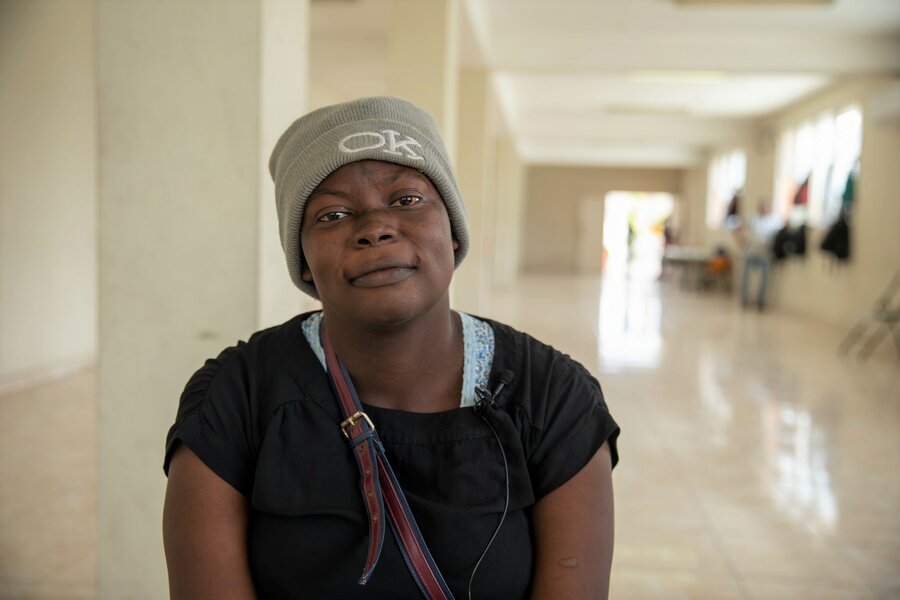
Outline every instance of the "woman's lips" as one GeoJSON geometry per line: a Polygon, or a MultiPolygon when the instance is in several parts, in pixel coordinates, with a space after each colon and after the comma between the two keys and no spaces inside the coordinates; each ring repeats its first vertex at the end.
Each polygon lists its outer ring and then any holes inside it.
{"type": "Polygon", "coordinates": [[[357,287],[372,288],[396,284],[404,280],[413,274],[415,270],[415,267],[397,266],[389,266],[391,267],[379,268],[367,272],[350,280],[351,284],[357,287]]]}

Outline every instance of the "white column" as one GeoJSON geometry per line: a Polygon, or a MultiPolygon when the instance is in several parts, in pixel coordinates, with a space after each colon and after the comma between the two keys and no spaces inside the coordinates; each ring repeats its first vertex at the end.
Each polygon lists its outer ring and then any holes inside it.
{"type": "Polygon", "coordinates": [[[260,17],[259,0],[218,1],[98,0],[97,13],[99,156],[99,415],[100,454],[99,531],[99,582],[101,599],[155,599],[168,597],[161,533],[161,512],[166,481],[161,468],[165,435],[174,418],[180,393],[188,377],[206,359],[254,330],[258,316],[258,287],[260,17]]]}
{"type": "Polygon", "coordinates": [[[505,136],[497,139],[497,172],[494,198],[496,205],[494,222],[495,258],[492,284],[501,287],[512,285],[519,275],[521,256],[521,240],[524,227],[523,217],[524,167],[518,156],[514,142],[510,137],[505,136]]]}
{"type": "Polygon", "coordinates": [[[454,276],[453,303],[456,308],[476,314],[487,311],[494,254],[493,217],[495,209],[495,202],[488,192],[493,188],[494,162],[492,138],[492,100],[489,74],[483,69],[465,69],[460,72],[458,131],[459,148],[456,173],[469,219],[471,246],[468,256],[454,276]]]}
{"type": "Polygon", "coordinates": [[[388,93],[412,101],[432,114],[438,124],[451,158],[455,153],[458,47],[460,8],[457,0],[391,0],[391,32],[389,38],[387,81],[388,93]]]}
{"type": "Polygon", "coordinates": [[[268,168],[270,154],[281,134],[293,121],[307,111],[309,59],[309,0],[260,0],[260,32],[261,38],[260,77],[259,214],[259,277],[258,300],[259,310],[258,327],[263,328],[278,324],[301,312],[315,308],[320,304],[298,290],[291,281],[280,241],[275,203],[274,186],[268,168]]]}

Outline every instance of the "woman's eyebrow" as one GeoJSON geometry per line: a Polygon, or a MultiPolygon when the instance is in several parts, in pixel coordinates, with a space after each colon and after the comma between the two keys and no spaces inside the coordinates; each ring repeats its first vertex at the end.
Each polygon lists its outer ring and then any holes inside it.
{"type": "Polygon", "coordinates": [[[404,169],[398,171],[391,175],[385,177],[383,182],[387,184],[392,184],[405,177],[411,177],[423,182],[431,181],[420,172],[409,169],[404,169]]]}
{"type": "Polygon", "coordinates": [[[341,190],[336,189],[324,188],[316,188],[310,195],[310,199],[316,196],[323,195],[328,195],[337,196],[342,198],[346,198],[350,195],[346,192],[341,190]]]}

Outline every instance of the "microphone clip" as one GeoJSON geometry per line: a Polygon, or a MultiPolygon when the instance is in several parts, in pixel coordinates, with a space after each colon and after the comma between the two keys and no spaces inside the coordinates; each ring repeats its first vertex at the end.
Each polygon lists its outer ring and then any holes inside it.
{"type": "Polygon", "coordinates": [[[474,411],[476,415],[481,416],[487,413],[488,409],[497,407],[497,405],[492,394],[487,390],[481,387],[475,387],[475,394],[477,399],[474,405],[474,411]]]}
{"type": "Polygon", "coordinates": [[[488,411],[488,409],[495,409],[499,406],[496,400],[507,384],[511,382],[513,377],[513,373],[507,370],[500,373],[500,380],[493,393],[482,387],[475,387],[475,394],[477,398],[474,407],[475,413],[480,416],[484,416],[488,411]]]}

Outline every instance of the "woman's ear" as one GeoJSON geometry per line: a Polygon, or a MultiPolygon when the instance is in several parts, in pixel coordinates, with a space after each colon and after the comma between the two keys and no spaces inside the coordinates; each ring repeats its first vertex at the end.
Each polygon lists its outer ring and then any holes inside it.
{"type": "Polygon", "coordinates": [[[454,250],[455,251],[459,249],[460,245],[458,241],[454,236],[452,241],[452,245],[454,250]]]}
{"type": "Polygon", "coordinates": [[[313,283],[313,279],[312,274],[310,270],[304,261],[301,266],[301,277],[305,282],[313,283]]]}

